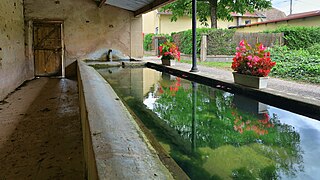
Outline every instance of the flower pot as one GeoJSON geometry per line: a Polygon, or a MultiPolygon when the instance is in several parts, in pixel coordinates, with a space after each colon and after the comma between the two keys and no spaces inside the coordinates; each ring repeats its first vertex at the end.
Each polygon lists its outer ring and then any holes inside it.
{"type": "Polygon", "coordinates": [[[267,86],[268,77],[260,77],[248,75],[240,74],[236,72],[233,72],[234,81],[236,84],[240,84],[246,86],[259,89],[264,88],[268,87],[267,86]]]}
{"type": "Polygon", "coordinates": [[[169,66],[174,66],[175,64],[175,60],[173,59],[166,59],[162,58],[161,61],[162,61],[162,65],[169,66]]]}

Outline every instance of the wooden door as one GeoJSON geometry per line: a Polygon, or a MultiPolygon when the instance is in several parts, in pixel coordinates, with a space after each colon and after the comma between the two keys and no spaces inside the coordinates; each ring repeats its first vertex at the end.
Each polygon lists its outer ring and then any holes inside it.
{"type": "Polygon", "coordinates": [[[61,31],[61,23],[46,23],[40,22],[42,23],[34,23],[33,38],[34,61],[35,69],[35,76],[62,76],[62,54],[61,31]]]}

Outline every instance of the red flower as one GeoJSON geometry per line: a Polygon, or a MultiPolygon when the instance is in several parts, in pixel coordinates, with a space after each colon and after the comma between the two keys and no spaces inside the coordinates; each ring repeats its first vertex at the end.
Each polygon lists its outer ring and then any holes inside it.
{"type": "Polygon", "coordinates": [[[239,46],[243,46],[242,47],[246,45],[244,44],[246,44],[244,40],[241,40],[239,44],[239,46]]]}
{"type": "Polygon", "coordinates": [[[253,47],[244,40],[243,40],[239,42],[239,47],[236,48],[237,51],[233,60],[231,68],[241,74],[246,74],[256,76],[267,76],[272,68],[276,63],[271,61],[270,56],[270,52],[265,52],[266,48],[263,44],[257,44],[254,49],[253,47]]]}
{"type": "Polygon", "coordinates": [[[178,59],[176,60],[180,61],[180,51],[179,51],[177,46],[174,43],[170,42],[167,42],[163,43],[160,47],[159,45],[159,50],[160,52],[159,57],[162,56],[162,58],[169,59],[178,59]]]}

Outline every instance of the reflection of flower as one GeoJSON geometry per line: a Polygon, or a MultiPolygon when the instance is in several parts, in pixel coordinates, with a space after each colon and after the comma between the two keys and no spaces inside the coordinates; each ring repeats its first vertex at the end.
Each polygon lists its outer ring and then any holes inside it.
{"type": "Polygon", "coordinates": [[[239,43],[239,47],[236,48],[237,51],[235,56],[233,60],[231,68],[237,72],[241,74],[244,74],[256,76],[263,77],[267,76],[270,72],[272,68],[276,63],[271,61],[270,54],[270,52],[265,52],[266,48],[263,44],[257,44],[254,49],[253,47],[244,40],[243,40],[239,43]]]}
{"type": "Polygon", "coordinates": [[[237,115],[237,113],[236,112],[232,112],[232,114],[235,118],[233,127],[235,131],[237,131],[242,134],[245,131],[252,131],[256,133],[258,135],[263,135],[268,134],[268,132],[267,128],[275,127],[273,126],[275,125],[271,123],[269,115],[266,113],[263,114],[263,119],[257,120],[256,121],[244,120],[243,121],[242,116],[237,115]]]}
{"type": "Polygon", "coordinates": [[[161,86],[159,86],[158,89],[159,93],[162,94],[163,94],[164,91],[163,90],[161,86]]]}
{"type": "Polygon", "coordinates": [[[159,94],[163,94],[168,88],[168,86],[170,91],[170,95],[175,96],[176,93],[179,89],[181,85],[181,79],[180,77],[176,77],[176,81],[171,82],[169,85],[165,83],[160,83],[159,88],[158,86],[158,90],[159,94]]]}

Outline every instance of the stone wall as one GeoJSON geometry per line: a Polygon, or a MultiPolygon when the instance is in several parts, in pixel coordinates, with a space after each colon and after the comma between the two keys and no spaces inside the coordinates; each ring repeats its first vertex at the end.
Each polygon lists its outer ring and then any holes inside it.
{"type": "Polygon", "coordinates": [[[114,52],[121,52],[126,55],[138,57],[143,55],[142,43],[142,28],[141,17],[135,19],[132,12],[115,7],[106,5],[99,8],[97,6],[93,0],[29,0],[25,0],[25,17],[27,22],[31,22],[35,20],[59,20],[63,21],[64,42],[65,48],[65,62],[66,67],[76,60],[89,59],[97,59],[104,55],[109,50],[107,49],[118,50],[114,52]]]}
{"type": "Polygon", "coordinates": [[[25,57],[25,53],[24,26],[23,3],[22,0],[1,0],[0,7],[0,101],[2,100],[11,92],[23,82],[27,79],[27,75],[28,70],[26,66],[25,57]]]}

